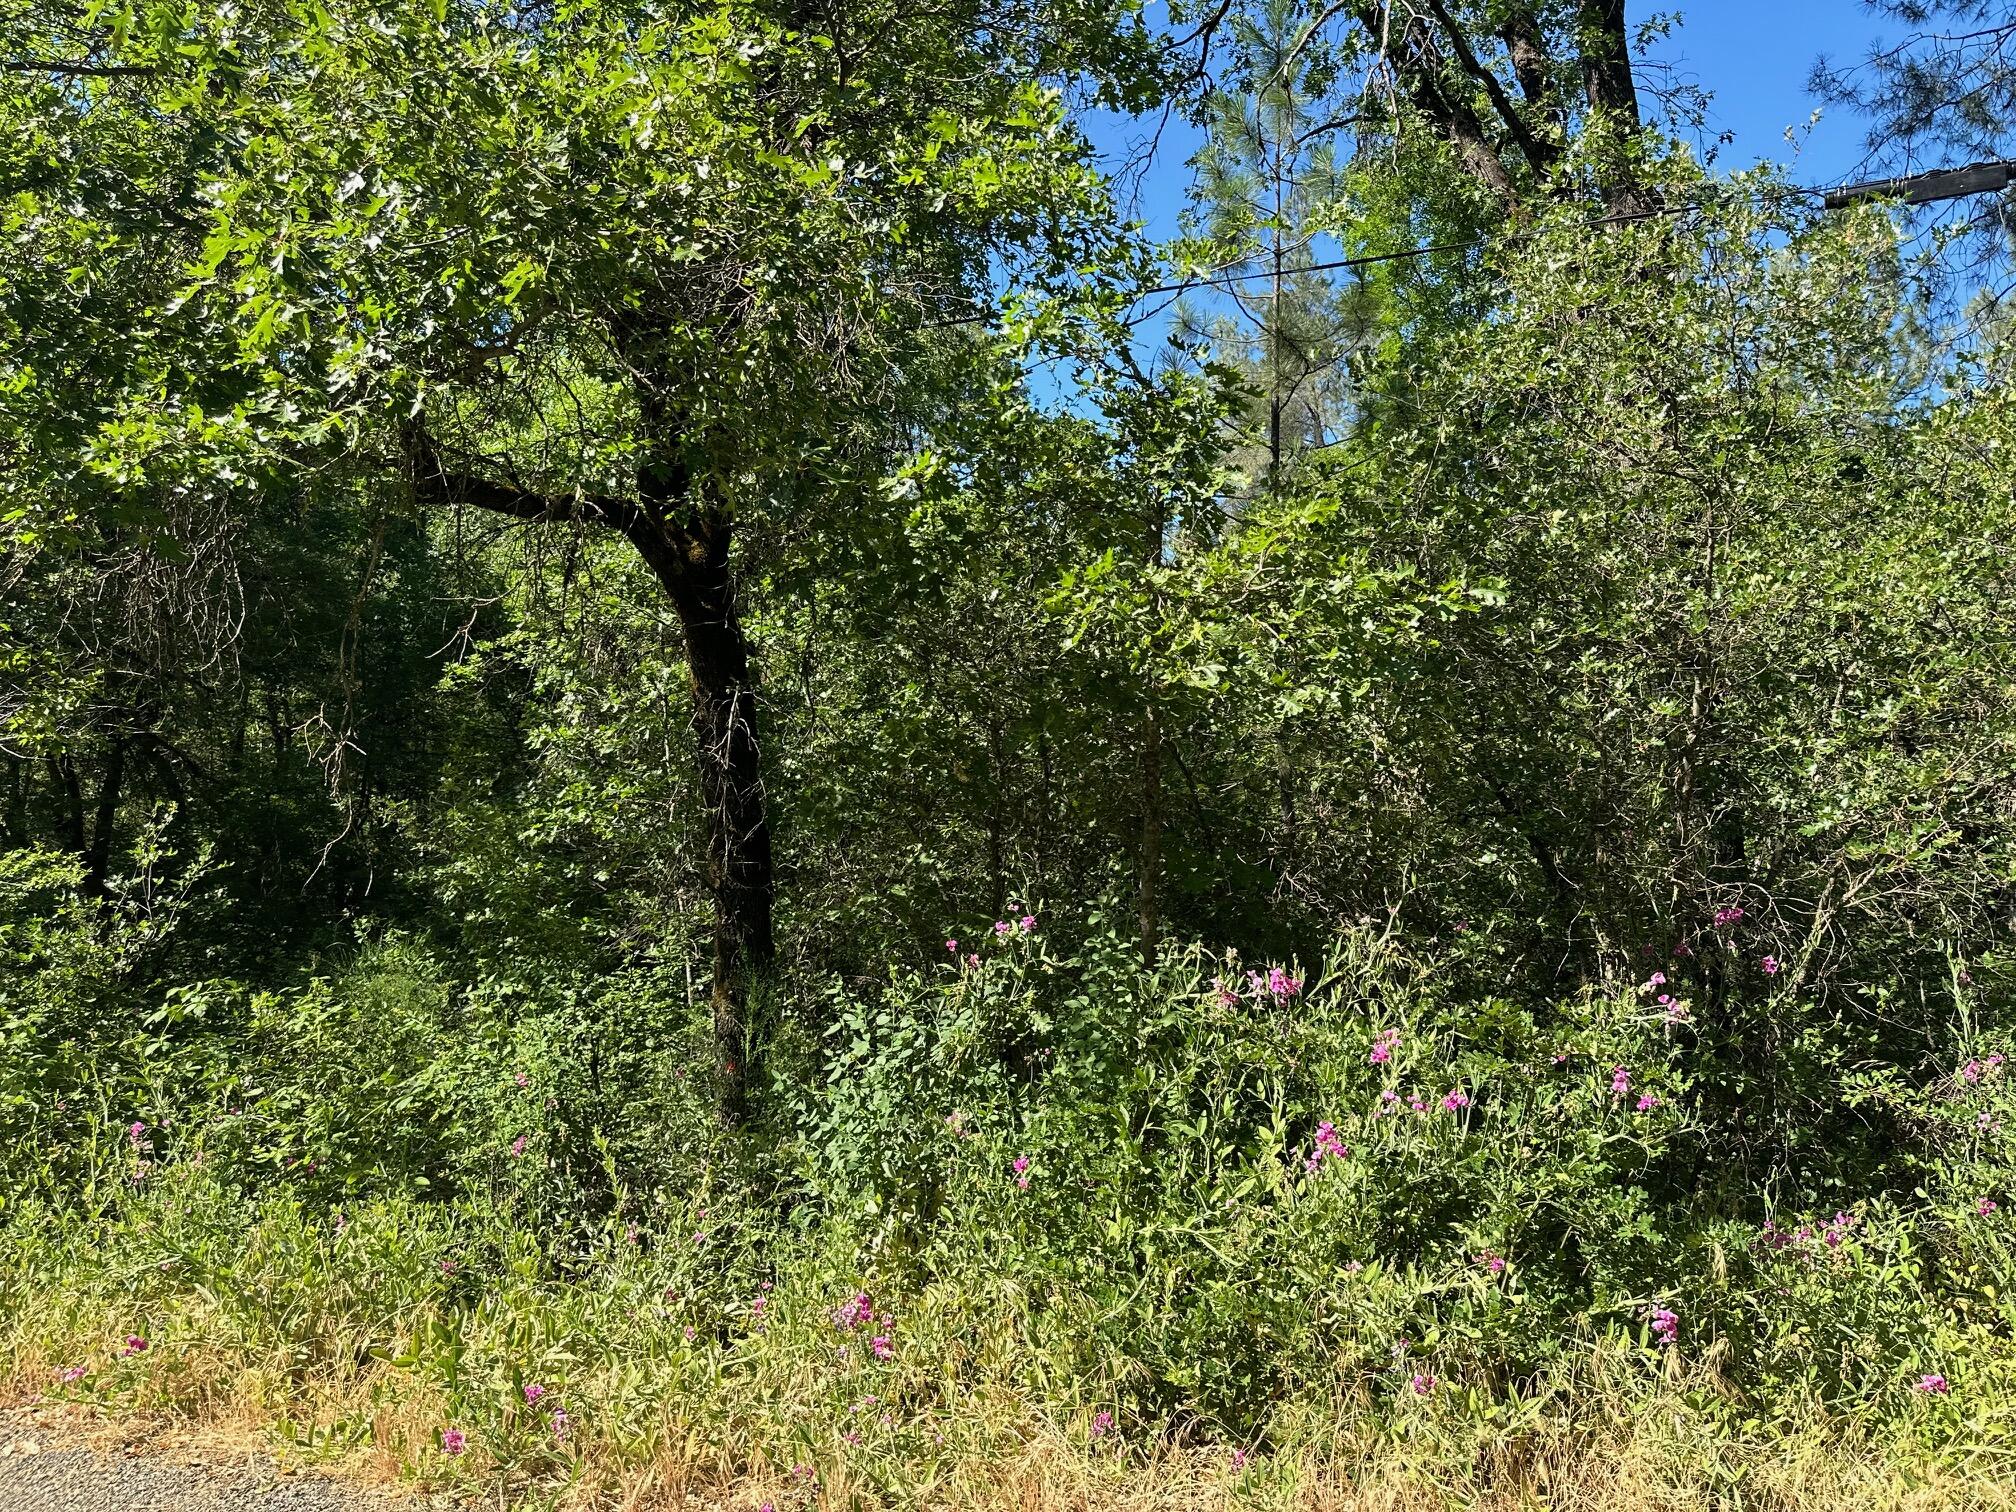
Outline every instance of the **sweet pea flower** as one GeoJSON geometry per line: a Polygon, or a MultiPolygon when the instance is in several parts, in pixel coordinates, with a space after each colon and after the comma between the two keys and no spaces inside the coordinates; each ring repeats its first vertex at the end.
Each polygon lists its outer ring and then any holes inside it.
{"type": "Polygon", "coordinates": [[[1636,1111],[1643,1113],[1652,1111],[1661,1105],[1661,1099],[1655,1094],[1647,1093],[1640,1096],[1636,1104],[1636,1111]]]}
{"type": "Polygon", "coordinates": [[[1318,1126],[1315,1136],[1314,1150],[1305,1160],[1305,1169],[1309,1172],[1315,1172],[1326,1158],[1343,1159],[1350,1153],[1332,1123],[1326,1120],[1318,1126]]]}
{"type": "Polygon", "coordinates": [[[528,1383],[523,1388],[524,1399],[528,1405],[537,1403],[546,1393],[546,1388],[539,1384],[533,1383],[528,1383]]]}
{"type": "Polygon", "coordinates": [[[1766,976],[1778,974],[1781,969],[1781,964],[1775,956],[1767,955],[1760,960],[1760,968],[1766,976]]]}
{"type": "Polygon", "coordinates": [[[1372,1045],[1367,1062],[1375,1065],[1388,1063],[1401,1038],[1401,1031],[1396,1028],[1389,1028],[1379,1032],[1372,1045]]]}
{"type": "Polygon", "coordinates": [[[1431,1393],[1438,1383],[1434,1376],[1423,1373],[1416,1373],[1412,1378],[1410,1383],[1413,1393],[1418,1396],[1425,1396],[1431,1393]]]}
{"type": "Polygon", "coordinates": [[[1671,1345],[1677,1341],[1679,1322],[1677,1315],[1669,1309],[1661,1307],[1653,1310],[1651,1314],[1651,1328],[1662,1344],[1671,1345]]]}
{"type": "Polygon", "coordinates": [[[1626,1067],[1619,1065],[1614,1067],[1611,1085],[1612,1096],[1621,1098],[1629,1093],[1631,1085],[1630,1073],[1626,1067]]]}
{"type": "Polygon", "coordinates": [[[448,1429],[443,1432],[441,1438],[441,1446],[444,1453],[454,1457],[464,1452],[467,1442],[465,1433],[458,1429],[448,1429]]]}
{"type": "Polygon", "coordinates": [[[1093,1438],[1102,1438],[1112,1430],[1114,1422],[1113,1413],[1103,1410],[1095,1414],[1091,1422],[1090,1433],[1093,1438]]]}
{"type": "Polygon", "coordinates": [[[1976,1204],[1976,1212],[1978,1216],[1986,1217],[1991,1215],[1998,1210],[1998,1204],[1991,1199],[1983,1198],[1976,1204]]]}
{"type": "Polygon", "coordinates": [[[1028,1173],[1031,1163],[1031,1158],[1026,1155],[1018,1155],[1011,1163],[1017,1187],[1026,1190],[1031,1182],[1028,1173]]]}
{"type": "Polygon", "coordinates": [[[1950,1387],[1946,1377],[1940,1373],[1929,1373],[1922,1376],[1913,1388],[1921,1393],[1945,1395],[1949,1393],[1950,1387]]]}

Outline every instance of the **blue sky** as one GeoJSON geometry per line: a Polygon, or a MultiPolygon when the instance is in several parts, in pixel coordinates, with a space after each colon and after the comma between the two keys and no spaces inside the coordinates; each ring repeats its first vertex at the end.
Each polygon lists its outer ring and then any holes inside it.
{"type": "MultiPolygon", "coordinates": [[[[1843,112],[1830,112],[1809,130],[1808,121],[1817,103],[1805,87],[1815,59],[1824,53],[1841,62],[1860,60],[1877,37],[1896,33],[1896,25],[1872,14],[1860,0],[1697,0],[1682,7],[1661,7],[1661,14],[1677,15],[1676,25],[1645,57],[1645,86],[1688,85],[1711,94],[1707,136],[1699,145],[1718,150],[1717,165],[1728,171],[1767,159],[1786,164],[1796,182],[1821,185],[1855,176],[1860,166],[1862,123],[1843,112]],[[1725,146],[1714,141],[1723,132],[1732,138],[1725,146]]],[[[1141,176],[1133,210],[1157,237],[1173,234],[1189,176],[1185,161],[1198,142],[1195,133],[1173,120],[1166,124],[1151,167],[1141,176]]],[[[1095,130],[1095,139],[1110,158],[1147,138],[1151,125],[1111,122],[1095,130]]],[[[1652,7],[1633,3],[1628,12],[1635,23],[1652,17],[1652,7]]]]}

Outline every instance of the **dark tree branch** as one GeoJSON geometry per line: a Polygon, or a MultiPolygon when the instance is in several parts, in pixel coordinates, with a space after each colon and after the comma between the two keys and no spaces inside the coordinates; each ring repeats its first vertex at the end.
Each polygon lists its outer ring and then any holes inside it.
{"type": "Polygon", "coordinates": [[[123,65],[97,64],[79,60],[23,59],[19,60],[0,60],[0,72],[25,73],[51,73],[76,77],[135,77],[151,75],[157,70],[151,65],[123,65]]]}
{"type": "Polygon", "coordinates": [[[1558,149],[1535,135],[1494,73],[1480,61],[1455,19],[1449,13],[1445,0],[1428,0],[1430,11],[1441,24],[1456,61],[1465,73],[1480,85],[1513,141],[1536,173],[1547,174],[1558,155],[1558,149]]]}
{"type": "Polygon", "coordinates": [[[424,426],[407,426],[402,437],[409,461],[416,495],[425,503],[477,508],[528,523],[600,523],[631,536],[650,523],[637,505],[619,498],[580,491],[566,494],[546,494],[449,468],[424,426]]]}

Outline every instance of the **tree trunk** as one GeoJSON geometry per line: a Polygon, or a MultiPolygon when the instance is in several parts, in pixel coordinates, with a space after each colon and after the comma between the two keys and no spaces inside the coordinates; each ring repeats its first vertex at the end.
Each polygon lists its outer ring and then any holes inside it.
{"type": "Polygon", "coordinates": [[[1142,812],[1138,874],[1138,908],[1141,958],[1144,971],[1154,972],[1158,961],[1160,924],[1159,907],[1163,815],[1161,742],[1158,715],[1151,701],[1145,712],[1142,755],[1142,812]]]}
{"type": "Polygon", "coordinates": [[[715,518],[668,542],[647,521],[632,534],[672,601],[684,632],[701,792],[707,811],[707,878],[715,914],[711,1007],[716,1057],[715,1074],[719,1112],[724,1123],[735,1127],[747,1120],[751,1045],[748,1019],[751,977],[774,959],[773,910],[775,879],[758,737],[756,697],[729,558],[732,527],[715,518]]]}
{"type": "Polygon", "coordinates": [[[127,742],[124,737],[114,737],[111,742],[105,771],[97,802],[93,827],[85,857],[85,888],[93,895],[103,895],[110,862],[113,834],[123,781],[127,742]]]}

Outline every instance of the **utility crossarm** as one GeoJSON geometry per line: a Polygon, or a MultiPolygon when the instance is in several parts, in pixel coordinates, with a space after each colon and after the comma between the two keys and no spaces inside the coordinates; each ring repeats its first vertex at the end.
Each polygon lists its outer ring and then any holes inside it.
{"type": "Polygon", "coordinates": [[[2003,160],[1983,162],[1954,169],[1928,171],[1918,174],[1847,185],[1827,192],[1822,200],[1825,210],[1837,210],[1870,200],[1893,199],[1908,204],[1921,204],[1940,200],[1999,190],[2016,181],[2016,161],[2003,160]]]}

